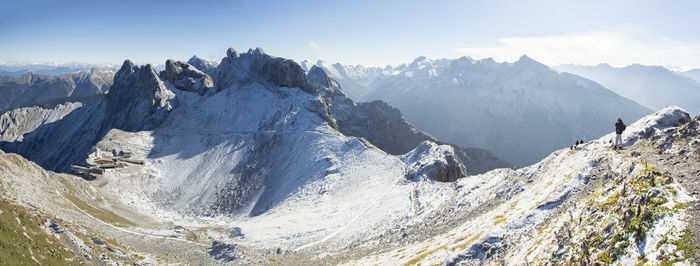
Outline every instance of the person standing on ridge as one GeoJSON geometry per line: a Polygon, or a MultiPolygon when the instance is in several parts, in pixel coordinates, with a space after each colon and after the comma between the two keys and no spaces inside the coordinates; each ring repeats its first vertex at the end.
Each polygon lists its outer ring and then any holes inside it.
{"type": "Polygon", "coordinates": [[[617,118],[617,123],[615,123],[616,135],[614,149],[621,149],[622,147],[622,140],[621,135],[626,128],[626,125],[625,125],[620,117],[617,118]]]}

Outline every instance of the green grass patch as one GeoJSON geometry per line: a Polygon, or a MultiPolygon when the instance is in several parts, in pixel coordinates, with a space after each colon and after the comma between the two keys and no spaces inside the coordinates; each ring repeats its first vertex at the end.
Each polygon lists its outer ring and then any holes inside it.
{"type": "Polygon", "coordinates": [[[697,265],[700,261],[697,256],[700,256],[700,248],[694,243],[692,234],[687,228],[682,231],[681,237],[673,242],[676,246],[676,252],[682,252],[682,258],[677,259],[671,262],[673,263],[676,262],[685,261],[690,262],[697,265]]]}
{"type": "Polygon", "coordinates": [[[15,204],[4,199],[0,201],[0,210],[2,210],[2,214],[0,214],[0,264],[5,265],[34,265],[38,264],[47,265],[63,265],[71,263],[77,263],[82,260],[71,250],[65,247],[60,240],[53,235],[46,232],[43,228],[45,222],[43,218],[37,215],[33,214],[21,205],[15,204]]]}

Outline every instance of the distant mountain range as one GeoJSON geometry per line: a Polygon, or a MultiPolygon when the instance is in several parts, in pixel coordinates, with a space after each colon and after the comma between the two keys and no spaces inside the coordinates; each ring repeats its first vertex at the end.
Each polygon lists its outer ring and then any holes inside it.
{"type": "Polygon", "coordinates": [[[91,69],[95,68],[102,69],[111,69],[118,68],[118,65],[106,64],[76,63],[9,63],[0,61],[0,76],[10,76],[18,78],[27,73],[30,72],[34,74],[40,74],[54,76],[62,74],[69,74],[91,69]]]}
{"type": "Polygon", "coordinates": [[[700,69],[692,69],[684,72],[680,72],[681,75],[688,77],[700,83],[700,69]]]}
{"type": "Polygon", "coordinates": [[[676,105],[681,107],[693,114],[700,114],[700,70],[693,70],[685,72],[675,72],[661,66],[648,66],[635,64],[624,67],[613,67],[607,64],[601,64],[596,66],[566,65],[557,66],[556,70],[567,72],[585,77],[594,80],[609,89],[621,95],[652,109],[659,109],[671,105],[676,105]]]}
{"type": "MultiPolygon", "coordinates": [[[[610,131],[615,119],[620,116],[627,121],[634,121],[653,111],[613,92],[592,81],[573,74],[560,73],[524,55],[515,63],[498,63],[491,59],[475,61],[469,58],[431,60],[424,57],[418,57],[410,64],[404,64],[396,67],[374,68],[319,62],[315,63],[340,83],[342,89],[359,101],[383,100],[398,107],[411,123],[442,140],[463,146],[485,148],[520,166],[528,165],[538,161],[555,149],[572,145],[576,140],[597,138],[610,131]]],[[[311,64],[307,61],[300,64],[308,68],[311,64]]]]}
{"type": "Polygon", "coordinates": [[[108,69],[104,70],[93,68],[86,70],[82,70],[72,73],[66,73],[53,76],[28,72],[17,78],[12,76],[0,76],[0,111],[20,107],[35,105],[39,105],[53,101],[59,101],[58,105],[65,99],[90,99],[97,95],[102,95],[108,92],[113,80],[116,69],[108,69]]]}

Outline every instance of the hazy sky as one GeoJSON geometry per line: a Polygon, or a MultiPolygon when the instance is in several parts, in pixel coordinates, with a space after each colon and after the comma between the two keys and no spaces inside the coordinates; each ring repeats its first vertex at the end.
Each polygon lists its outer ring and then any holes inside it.
{"type": "Polygon", "coordinates": [[[700,22],[700,1],[503,1],[495,0],[473,1],[333,1],[245,1],[128,1],[67,0],[57,1],[0,1],[0,62],[73,62],[118,64],[128,58],[140,63],[162,64],[168,58],[185,60],[195,54],[203,58],[219,61],[229,46],[241,51],[260,46],[269,54],[300,60],[304,59],[379,66],[409,62],[422,54],[430,58],[456,58],[464,55],[476,58],[492,57],[499,61],[513,61],[524,53],[546,64],[570,63],[595,64],[603,62],[618,66],[637,63],[700,69],[700,32],[696,29],[700,22]]]}

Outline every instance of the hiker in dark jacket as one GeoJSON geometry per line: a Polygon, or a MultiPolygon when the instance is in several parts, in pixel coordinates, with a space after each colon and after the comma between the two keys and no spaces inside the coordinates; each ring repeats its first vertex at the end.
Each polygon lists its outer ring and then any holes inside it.
{"type": "Polygon", "coordinates": [[[615,144],[613,148],[616,149],[621,149],[622,141],[621,135],[626,128],[626,125],[623,123],[621,118],[619,117],[618,116],[617,123],[615,123],[616,133],[616,135],[615,144]]]}

